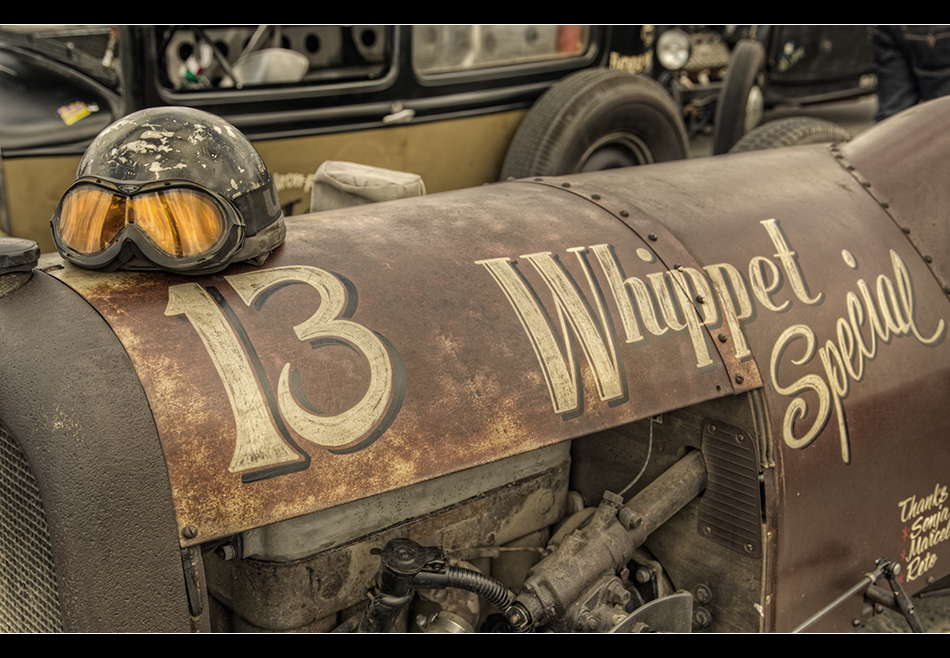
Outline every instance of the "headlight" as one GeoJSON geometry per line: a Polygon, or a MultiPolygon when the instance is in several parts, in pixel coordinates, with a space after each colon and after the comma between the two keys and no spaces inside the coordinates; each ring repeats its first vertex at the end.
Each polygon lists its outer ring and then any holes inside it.
{"type": "Polygon", "coordinates": [[[656,48],[657,56],[661,64],[668,70],[679,70],[685,65],[689,58],[690,54],[690,43],[688,35],[680,29],[673,29],[663,33],[658,40],[656,48]]]}

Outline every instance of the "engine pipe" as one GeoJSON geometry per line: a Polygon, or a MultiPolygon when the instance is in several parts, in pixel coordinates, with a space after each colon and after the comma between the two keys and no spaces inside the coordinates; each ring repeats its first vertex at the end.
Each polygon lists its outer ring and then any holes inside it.
{"type": "Polygon", "coordinates": [[[434,589],[457,588],[474,593],[484,598],[501,610],[506,610],[511,604],[513,597],[513,593],[499,581],[475,571],[448,566],[443,571],[439,572],[422,571],[412,578],[411,583],[412,587],[423,589],[434,589]]]}
{"type": "Polygon", "coordinates": [[[706,471],[703,456],[698,450],[685,456],[623,506],[622,498],[610,492],[605,492],[602,502],[589,521],[569,534],[558,548],[531,570],[523,588],[505,615],[515,631],[531,630],[564,613],[567,609],[595,579],[608,570],[617,571],[630,560],[635,550],[644,543],[648,536],[703,491],[706,484],[706,471]]]}

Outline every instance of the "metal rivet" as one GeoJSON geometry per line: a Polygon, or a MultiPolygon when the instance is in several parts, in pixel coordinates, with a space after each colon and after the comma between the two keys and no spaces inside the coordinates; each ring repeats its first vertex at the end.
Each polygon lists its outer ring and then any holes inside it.
{"type": "MultiPolygon", "coordinates": [[[[544,180],[541,178],[535,178],[534,181],[537,182],[541,182],[544,180]]],[[[514,177],[512,177],[508,179],[513,181],[514,177]]]]}
{"type": "Polygon", "coordinates": [[[565,188],[570,188],[571,186],[569,182],[565,182],[560,185],[565,188]]]}
{"type": "Polygon", "coordinates": [[[702,304],[705,302],[704,297],[701,295],[697,295],[696,298],[697,303],[702,304]]]}
{"type": "Polygon", "coordinates": [[[697,601],[702,604],[708,604],[712,599],[712,595],[711,590],[705,584],[701,584],[696,587],[694,594],[697,601]]]}
{"type": "Polygon", "coordinates": [[[696,625],[702,627],[706,627],[710,625],[712,621],[711,614],[709,611],[704,608],[698,608],[694,614],[694,618],[696,625]]]}
{"type": "Polygon", "coordinates": [[[237,552],[234,546],[230,543],[219,547],[215,552],[220,558],[226,561],[231,561],[237,557],[237,552]]]}
{"type": "Polygon", "coordinates": [[[754,550],[754,545],[750,543],[746,543],[744,547],[746,552],[751,554],[754,550]]]}
{"type": "Polygon", "coordinates": [[[712,530],[710,526],[704,526],[703,530],[704,532],[704,534],[708,535],[712,533],[712,530]]]}
{"type": "Polygon", "coordinates": [[[887,202],[881,202],[881,206],[886,209],[887,208],[889,208],[889,203],[887,202]]]}
{"type": "Polygon", "coordinates": [[[198,530],[196,526],[192,525],[189,525],[182,529],[182,536],[186,539],[193,539],[198,535],[198,530]]]}
{"type": "Polygon", "coordinates": [[[658,236],[654,233],[650,233],[648,236],[651,241],[656,241],[658,238],[658,236]]]}
{"type": "Polygon", "coordinates": [[[714,424],[710,424],[708,427],[708,432],[712,434],[713,433],[715,433],[717,428],[716,427],[714,424]]]}
{"type": "Polygon", "coordinates": [[[743,434],[737,434],[735,438],[736,438],[737,442],[741,443],[745,441],[744,440],[745,438],[743,434]]]}
{"type": "Polygon", "coordinates": [[[673,269],[677,270],[680,269],[681,265],[679,264],[674,264],[673,267],[673,269]]]}
{"type": "Polygon", "coordinates": [[[902,231],[906,234],[909,234],[911,231],[910,227],[904,226],[906,227],[902,227],[902,231]]]}
{"type": "Polygon", "coordinates": [[[854,171],[855,169],[854,165],[849,164],[848,166],[847,164],[847,169],[850,171],[854,171]]]}
{"type": "Polygon", "coordinates": [[[594,194],[590,197],[594,200],[600,200],[601,198],[602,197],[598,194],[594,194]]]}
{"type": "Polygon", "coordinates": [[[933,259],[931,256],[927,255],[924,257],[925,262],[930,263],[932,263],[933,259]]]}
{"type": "Polygon", "coordinates": [[[864,181],[863,180],[862,185],[870,189],[871,185],[870,181],[864,181]]]}
{"type": "Polygon", "coordinates": [[[718,336],[719,341],[723,343],[727,342],[727,337],[725,334],[721,333],[718,336]]]}
{"type": "Polygon", "coordinates": [[[735,377],[735,382],[738,384],[742,384],[744,380],[744,378],[741,374],[737,374],[735,377]]]}
{"type": "Polygon", "coordinates": [[[620,214],[621,217],[629,217],[629,212],[625,210],[621,210],[619,214],[620,214]]]}
{"type": "Polygon", "coordinates": [[[945,292],[949,294],[950,294],[950,286],[946,286],[948,287],[945,287],[945,292]]]}

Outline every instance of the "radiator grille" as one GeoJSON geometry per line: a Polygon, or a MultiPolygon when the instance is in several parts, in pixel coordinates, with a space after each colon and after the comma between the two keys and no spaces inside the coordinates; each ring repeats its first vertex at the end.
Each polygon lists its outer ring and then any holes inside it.
{"type": "Polygon", "coordinates": [[[688,71],[697,71],[707,69],[719,69],[729,65],[731,54],[728,46],[718,34],[705,32],[690,34],[691,51],[689,59],[684,69],[688,71]]]}
{"type": "Polygon", "coordinates": [[[0,425],[0,589],[0,632],[62,632],[61,615],[48,528],[40,496],[34,477],[22,452],[12,436],[0,425]]]}

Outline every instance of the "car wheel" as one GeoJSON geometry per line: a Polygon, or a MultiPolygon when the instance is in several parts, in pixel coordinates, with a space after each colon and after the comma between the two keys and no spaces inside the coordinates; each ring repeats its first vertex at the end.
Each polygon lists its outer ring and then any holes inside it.
{"type": "Polygon", "coordinates": [[[845,141],[849,140],[851,136],[847,130],[833,122],[811,117],[793,117],[769,122],[753,130],[740,139],[728,152],[733,153],[771,149],[797,145],[845,141]]]}
{"type": "Polygon", "coordinates": [[[723,87],[718,97],[715,121],[713,148],[713,155],[726,153],[742,136],[757,126],[761,121],[764,110],[764,97],[763,90],[765,59],[765,49],[760,41],[742,40],[735,47],[723,87]]]}
{"type": "Polygon", "coordinates": [[[552,87],[537,101],[519,127],[508,149],[502,169],[501,179],[586,172],[687,158],[687,136],[678,109],[666,90],[650,78],[625,72],[600,69],[587,69],[571,75],[552,87]]]}

